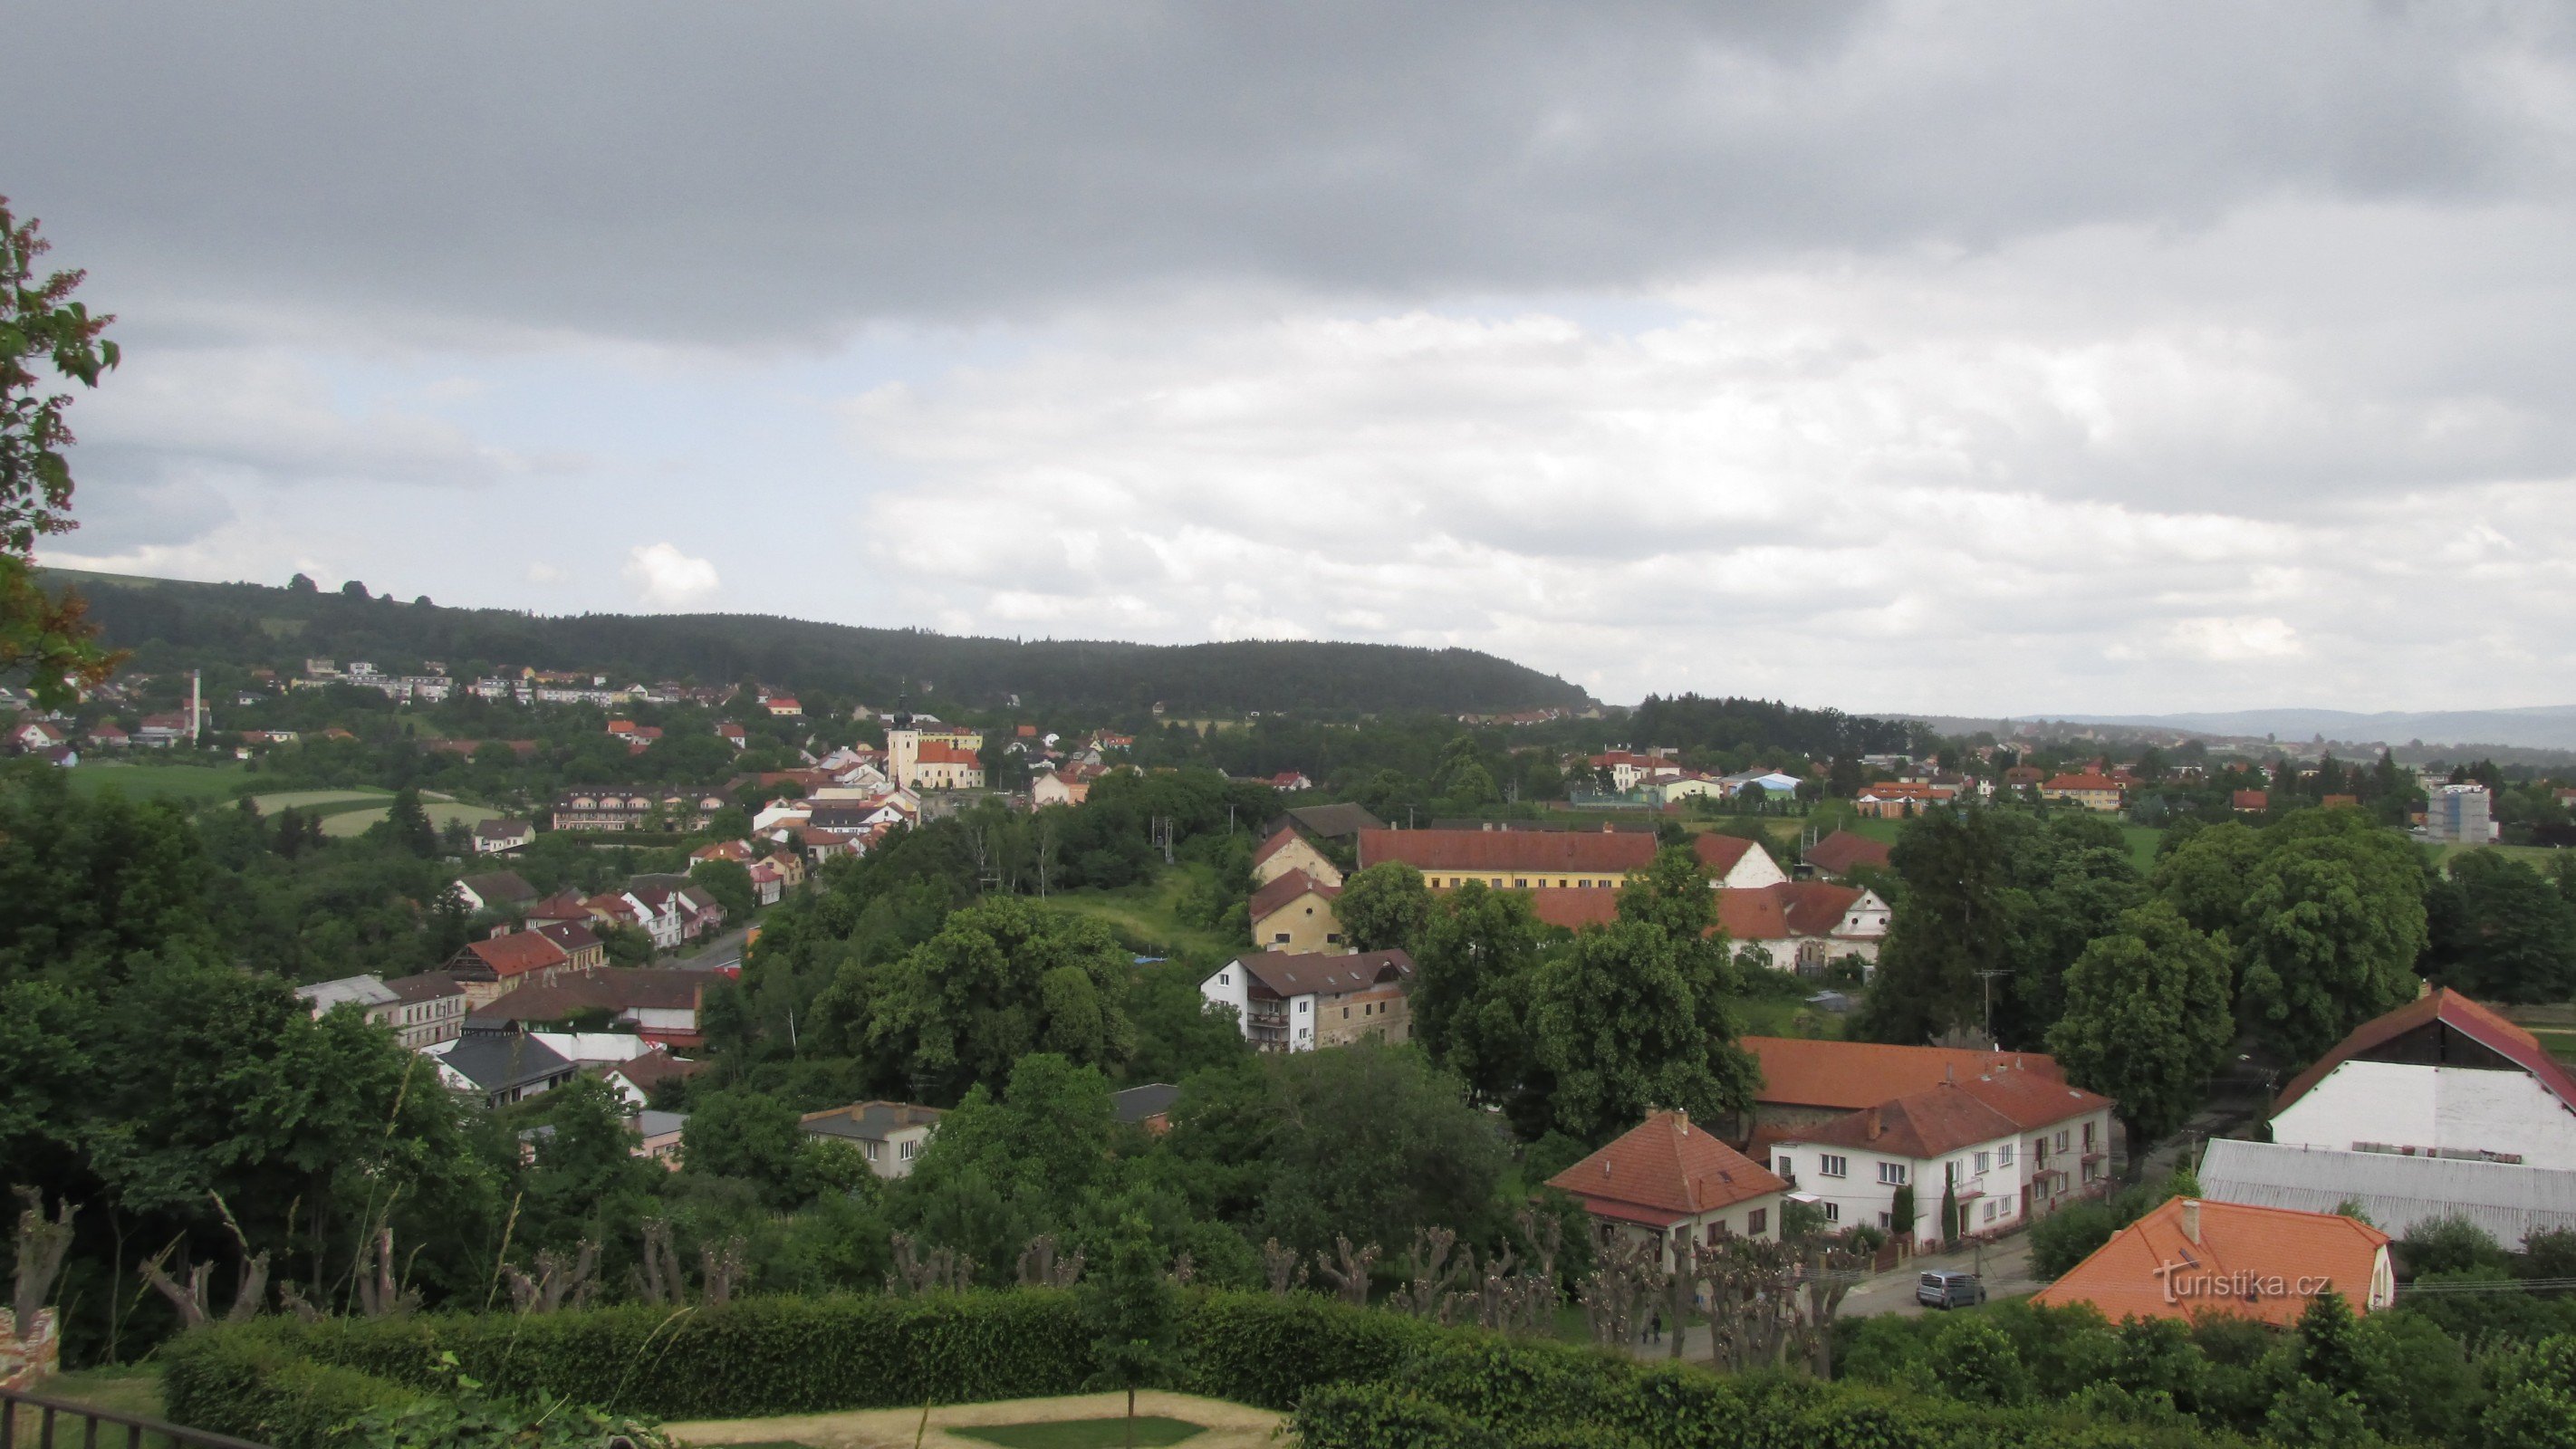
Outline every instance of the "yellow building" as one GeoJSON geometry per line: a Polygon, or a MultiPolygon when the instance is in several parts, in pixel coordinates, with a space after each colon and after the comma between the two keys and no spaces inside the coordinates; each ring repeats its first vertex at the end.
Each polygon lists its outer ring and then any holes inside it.
{"type": "Polygon", "coordinates": [[[1334,954],[1350,951],[1331,905],[1341,888],[1318,881],[1301,870],[1291,870],[1255,890],[1250,901],[1250,914],[1253,939],[1263,950],[1303,954],[1334,954]]]}
{"type": "Polygon", "coordinates": [[[1341,871],[1309,840],[1292,828],[1283,827],[1260,846],[1253,857],[1252,876],[1256,886],[1269,884],[1292,871],[1301,871],[1320,884],[1337,887],[1345,883],[1341,871]]]}

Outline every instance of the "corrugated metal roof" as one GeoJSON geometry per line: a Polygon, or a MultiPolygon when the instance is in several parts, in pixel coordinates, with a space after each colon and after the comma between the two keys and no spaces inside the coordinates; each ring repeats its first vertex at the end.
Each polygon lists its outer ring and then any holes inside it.
{"type": "Polygon", "coordinates": [[[2327,1213],[2351,1201],[2379,1228],[2399,1238],[2417,1223],[2443,1217],[2461,1217],[2485,1230],[2509,1249],[2518,1249],[2530,1233],[2576,1227],[2576,1172],[2478,1160],[2356,1151],[2216,1139],[2207,1145],[2199,1174],[2203,1194],[2211,1200],[2327,1213]]]}

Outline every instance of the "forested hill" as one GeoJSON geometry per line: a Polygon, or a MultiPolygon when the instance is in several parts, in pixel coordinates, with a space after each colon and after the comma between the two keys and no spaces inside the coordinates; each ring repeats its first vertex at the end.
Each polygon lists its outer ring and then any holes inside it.
{"type": "Polygon", "coordinates": [[[239,583],[211,584],[52,570],[53,580],[78,585],[110,645],[136,650],[138,667],[161,669],[220,664],[295,670],[307,656],[368,660],[389,671],[436,659],[460,676],[526,666],[600,673],[620,684],[675,679],[711,684],[751,680],[790,690],[826,691],[885,704],[907,691],[917,706],[996,707],[1015,693],[1026,703],[1130,711],[1164,701],[1173,711],[1486,712],[1587,704],[1585,690],[1481,651],[1352,643],[1253,641],[1174,646],[954,637],[919,630],[867,628],[758,615],[586,615],[552,617],[239,583]]]}

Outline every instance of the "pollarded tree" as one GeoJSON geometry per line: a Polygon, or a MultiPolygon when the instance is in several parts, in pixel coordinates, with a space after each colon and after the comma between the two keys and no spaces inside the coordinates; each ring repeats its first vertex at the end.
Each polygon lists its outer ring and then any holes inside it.
{"type": "Polygon", "coordinates": [[[1536,1055],[1555,1077],[1553,1104],[1558,1127],[1580,1140],[1597,1144],[1634,1124],[1655,1108],[1678,1107],[1713,1123],[1750,1107],[1759,1072],[1735,1043],[1722,992],[1705,974],[1695,982],[1684,952],[1659,926],[1624,920],[1581,932],[1537,974],[1531,1020],[1536,1055]]]}
{"type": "Polygon", "coordinates": [[[1394,949],[1413,950],[1420,942],[1432,909],[1432,898],[1421,872],[1413,866],[1402,862],[1387,862],[1353,873],[1334,902],[1333,913],[1352,949],[1363,951],[1394,949]]]}
{"type": "Polygon", "coordinates": [[[2066,974],[2066,1010],[2047,1040],[2071,1082],[2113,1098],[2127,1134],[2133,1161],[2142,1156],[2148,1143],[2181,1128],[2204,1099],[2208,1078],[2223,1064],[2236,1029],[2230,998],[2230,968],[2224,940],[2194,929],[2170,904],[2154,902],[2122,914],[2115,932],[2091,941],[2066,974]]]}

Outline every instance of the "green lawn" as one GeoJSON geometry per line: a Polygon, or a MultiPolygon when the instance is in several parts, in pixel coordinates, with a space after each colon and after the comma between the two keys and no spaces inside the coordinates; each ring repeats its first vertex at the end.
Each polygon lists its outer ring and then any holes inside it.
{"type": "Polygon", "coordinates": [[[2561,851],[2550,847],[2506,845],[2498,844],[2479,846],[2452,844],[2439,847],[2438,865],[2446,872],[2456,857],[2464,852],[2485,850],[2496,852],[2546,874],[2554,868],[2554,862],[2563,857],[2561,851]]]}
{"type": "Polygon", "coordinates": [[[381,804],[389,799],[392,793],[384,788],[299,790],[265,793],[252,797],[255,804],[264,815],[273,815],[290,806],[309,813],[323,813],[316,808],[336,805],[381,804]]]}
{"type": "Polygon", "coordinates": [[[1007,1449],[1118,1449],[1132,1442],[1141,1449],[1156,1449],[1180,1443],[1204,1431],[1201,1426],[1165,1416],[1139,1416],[1133,1421],[1131,1441],[1129,1421],[1123,1417],[985,1426],[949,1426],[943,1431],[952,1436],[1003,1446],[1007,1449]]]}
{"type": "Polygon", "coordinates": [[[1185,923],[1178,915],[1178,903],[1193,881],[1193,872],[1187,867],[1164,868],[1151,882],[1112,890],[1087,889],[1054,893],[1039,904],[1097,918],[1124,932],[1138,944],[1153,948],[1149,954],[1182,955],[1210,961],[1221,960],[1250,948],[1215,931],[1185,923]]]}
{"type": "MultiPolygon", "coordinates": [[[[389,806],[352,806],[326,815],[323,826],[324,835],[334,837],[350,837],[358,835],[389,814],[389,806]]],[[[460,820],[470,826],[486,819],[500,818],[504,812],[487,807],[451,802],[427,802],[424,808],[433,825],[442,827],[451,820],[460,820]]]]}
{"type": "Polygon", "coordinates": [[[2136,863],[2142,871],[2151,869],[2165,833],[2162,828],[2123,823],[2120,828],[2136,863]]]}
{"type": "MultiPolygon", "coordinates": [[[[68,1372],[49,1377],[28,1390],[45,1398],[82,1405],[105,1411],[155,1419],[165,1417],[157,1368],[128,1366],[68,1372]]],[[[36,1444],[42,1419],[33,1409],[22,1409],[17,1421],[17,1444],[36,1444]]],[[[82,1431],[82,1423],[58,1418],[55,1427],[57,1444],[75,1443],[82,1431]]],[[[98,1442],[122,1445],[127,1442],[124,1429],[101,1425],[98,1442]]],[[[146,1435],[139,1441],[143,1449],[162,1449],[171,1442],[157,1435],[146,1435]]]]}
{"type": "Polygon", "coordinates": [[[235,761],[212,765],[143,763],[131,764],[118,761],[86,762],[68,771],[73,787],[91,794],[112,787],[131,798],[169,798],[191,801],[221,799],[231,796],[247,775],[235,761]]]}

